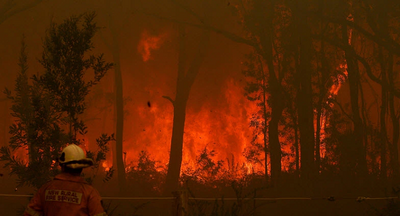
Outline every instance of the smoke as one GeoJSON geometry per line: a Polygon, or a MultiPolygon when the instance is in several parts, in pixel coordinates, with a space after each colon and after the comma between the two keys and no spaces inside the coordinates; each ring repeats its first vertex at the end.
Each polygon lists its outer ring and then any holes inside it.
{"type": "Polygon", "coordinates": [[[139,53],[140,53],[144,62],[146,62],[151,59],[151,52],[154,50],[158,50],[160,47],[164,42],[167,36],[167,34],[166,33],[162,33],[156,36],[152,35],[151,36],[147,30],[144,30],[141,35],[141,38],[137,48],[139,53]]]}

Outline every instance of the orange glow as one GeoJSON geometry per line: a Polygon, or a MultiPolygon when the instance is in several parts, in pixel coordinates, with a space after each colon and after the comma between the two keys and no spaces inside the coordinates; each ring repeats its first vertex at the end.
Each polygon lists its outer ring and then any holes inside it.
{"type": "Polygon", "coordinates": [[[215,162],[221,160],[225,161],[225,168],[228,169],[228,159],[241,166],[247,162],[242,154],[245,148],[250,145],[253,131],[249,126],[251,117],[258,109],[255,103],[250,103],[243,95],[243,87],[234,80],[229,78],[226,82],[222,90],[221,99],[217,104],[204,104],[199,112],[195,113],[189,110],[186,124],[184,142],[184,162],[189,164],[194,162],[194,158],[207,146],[207,150],[215,150],[216,154],[214,158],[215,162]]]}
{"type": "MultiPolygon", "coordinates": [[[[210,151],[214,150],[216,154],[212,159],[216,161],[223,160],[225,168],[228,169],[227,160],[234,158],[235,162],[240,165],[245,164],[245,159],[242,155],[244,148],[249,145],[252,138],[252,131],[249,125],[250,118],[256,108],[255,104],[249,103],[243,95],[243,88],[231,78],[225,84],[223,88],[223,93],[218,97],[222,98],[218,104],[213,104],[210,102],[205,102],[200,110],[196,111],[191,109],[189,101],[187,109],[183,151],[182,170],[192,167],[196,167],[196,158],[205,147],[210,151]]],[[[138,113],[141,118],[149,120],[142,130],[139,137],[129,137],[125,138],[124,148],[127,152],[127,163],[132,161],[135,165],[139,151],[144,150],[150,153],[150,157],[165,166],[168,162],[173,120],[173,106],[168,102],[167,106],[153,103],[150,108],[145,105],[136,107],[138,113]]],[[[248,168],[255,168],[254,165],[247,165],[248,168]]]]}
{"type": "MultiPolygon", "coordinates": [[[[181,171],[197,169],[199,166],[195,160],[206,147],[208,152],[214,151],[215,155],[211,157],[213,162],[223,161],[223,170],[232,174],[238,177],[243,174],[264,173],[264,169],[263,164],[255,164],[247,161],[243,154],[245,148],[250,147],[253,136],[253,129],[250,125],[250,120],[253,114],[257,113],[260,108],[256,103],[248,101],[244,94],[243,84],[232,78],[226,80],[221,89],[221,93],[214,96],[218,98],[213,101],[202,101],[201,105],[195,109],[193,107],[193,102],[198,102],[194,99],[189,101],[186,110],[186,119],[184,137],[182,165],[181,171]]],[[[132,166],[136,166],[138,162],[138,155],[142,150],[148,152],[150,159],[157,161],[160,166],[159,170],[165,168],[168,163],[173,121],[173,107],[168,100],[163,100],[159,102],[152,102],[150,107],[146,104],[141,104],[134,106],[130,112],[137,113],[140,119],[136,122],[147,122],[141,126],[139,134],[133,126],[125,129],[124,142],[124,151],[127,152],[126,157],[126,163],[132,166]],[[130,134],[138,134],[134,136],[130,134]]],[[[294,157],[282,157],[282,170],[288,171],[292,162],[294,161],[294,157]]],[[[101,165],[107,170],[112,164],[112,159],[107,157],[107,161],[101,165]]],[[[282,146],[283,153],[290,153],[290,143],[282,146]]],[[[264,161],[264,154],[262,153],[259,160],[264,161]]],[[[281,143],[286,142],[284,137],[281,137],[281,143]]],[[[258,139],[262,142],[263,137],[259,135],[258,139]]]]}
{"type": "MultiPolygon", "coordinates": [[[[250,118],[260,110],[256,102],[248,101],[244,95],[244,84],[233,78],[229,78],[224,82],[220,92],[213,95],[214,99],[200,102],[201,106],[194,109],[194,103],[200,103],[194,98],[190,98],[186,110],[186,118],[183,148],[182,171],[197,168],[196,159],[205,148],[209,151],[215,151],[215,155],[211,158],[214,162],[223,161],[223,168],[228,171],[233,171],[239,177],[241,169],[247,174],[258,172],[264,173],[263,164],[250,163],[243,155],[244,150],[251,146],[254,128],[250,127],[250,118]]],[[[173,106],[168,100],[160,101],[155,100],[151,104],[137,103],[132,107],[125,107],[131,113],[135,113],[139,118],[134,122],[141,122],[139,133],[136,127],[124,127],[123,150],[126,154],[126,171],[137,164],[139,152],[147,151],[151,159],[157,161],[163,168],[168,164],[173,121],[173,106]]],[[[145,63],[152,58],[151,52],[160,48],[167,38],[167,32],[152,36],[146,29],[142,34],[137,48],[145,63]]],[[[291,144],[284,137],[280,137],[283,155],[289,155],[282,158],[282,171],[289,171],[295,159],[292,155],[291,144]]],[[[342,81],[330,88],[330,97],[337,95],[342,83],[347,78],[339,74],[338,79],[342,81]]],[[[161,98],[163,90],[155,85],[148,89],[149,96],[161,98]]],[[[107,172],[113,165],[112,155],[107,155],[107,160],[101,163],[101,167],[107,172]]],[[[321,141],[325,135],[325,125],[330,123],[326,113],[321,120],[321,141]]],[[[85,136],[83,149],[89,150],[93,143],[89,143],[89,139],[85,136]]],[[[339,68],[347,74],[347,64],[341,64],[339,68]]],[[[325,156],[325,148],[321,144],[321,158],[325,156]]],[[[262,144],[263,138],[260,134],[256,139],[262,144]]],[[[264,153],[261,153],[259,160],[264,161],[264,153]]]]}
{"type": "Polygon", "coordinates": [[[109,166],[107,161],[103,161],[105,162],[102,162],[102,167],[103,167],[105,171],[109,171],[110,167],[111,166],[109,166]]]}
{"type": "MultiPolygon", "coordinates": [[[[336,82],[332,82],[335,83],[330,87],[329,92],[328,99],[332,99],[332,98],[336,97],[342,85],[346,80],[348,76],[348,72],[347,69],[348,67],[346,61],[338,66],[337,70],[343,72],[343,74],[338,74],[336,78],[336,82]]],[[[328,123],[329,125],[329,117],[326,112],[326,110],[322,110],[321,127],[321,132],[320,136],[321,142],[325,139],[325,128],[328,123]]],[[[324,158],[326,154],[326,149],[324,145],[320,145],[320,154],[321,158],[324,158]]],[[[352,29],[348,29],[348,44],[351,45],[351,42],[353,34],[352,29]]],[[[354,19],[350,13],[347,19],[353,23],[354,19]]],[[[332,108],[335,104],[329,101],[325,102],[332,108]]]]}
{"type": "Polygon", "coordinates": [[[29,153],[27,147],[25,148],[18,148],[12,153],[15,158],[26,165],[27,167],[29,163],[29,153]]]}
{"type": "Polygon", "coordinates": [[[144,62],[146,62],[151,59],[151,51],[159,49],[160,47],[164,42],[167,36],[167,34],[161,34],[156,36],[152,35],[146,30],[144,30],[141,35],[141,38],[137,48],[139,53],[142,55],[142,58],[144,62]]]}

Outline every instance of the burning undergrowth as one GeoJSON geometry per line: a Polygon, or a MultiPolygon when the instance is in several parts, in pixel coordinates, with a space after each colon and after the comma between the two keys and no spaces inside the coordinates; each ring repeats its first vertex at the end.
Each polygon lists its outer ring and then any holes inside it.
{"type": "MultiPolygon", "coordinates": [[[[249,173],[245,164],[241,164],[236,163],[234,158],[223,160],[216,160],[216,151],[205,148],[201,151],[197,153],[196,160],[193,162],[194,166],[183,164],[184,169],[181,172],[180,185],[184,188],[196,188],[196,192],[200,188],[207,190],[216,190],[221,192],[221,190],[232,187],[232,184],[235,182],[245,187],[252,185],[256,181],[263,182],[265,177],[262,172],[255,172],[249,173]]],[[[138,155],[138,160],[137,164],[131,163],[127,165],[126,174],[128,185],[128,190],[132,191],[136,194],[156,195],[160,195],[162,192],[167,172],[167,166],[162,164],[160,161],[156,161],[148,151],[141,151],[138,155]]],[[[106,174],[108,172],[104,170],[106,174]]]]}

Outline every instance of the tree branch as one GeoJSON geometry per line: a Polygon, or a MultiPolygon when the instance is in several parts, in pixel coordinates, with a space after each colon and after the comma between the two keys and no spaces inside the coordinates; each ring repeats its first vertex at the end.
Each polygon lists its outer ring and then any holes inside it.
{"type": "Polygon", "coordinates": [[[309,14],[319,18],[323,18],[326,21],[342,25],[346,25],[356,30],[377,44],[384,47],[389,51],[393,52],[395,54],[400,55],[400,44],[397,43],[391,39],[385,38],[387,40],[381,40],[384,38],[380,38],[375,35],[375,34],[371,33],[359,25],[351,21],[341,18],[337,18],[325,16],[321,16],[320,14],[316,13],[311,13],[309,14]]]}
{"type": "Polygon", "coordinates": [[[145,12],[146,11],[138,11],[146,15],[155,17],[159,19],[168,21],[180,24],[182,24],[194,27],[212,31],[225,37],[235,42],[248,45],[251,46],[257,50],[257,52],[262,53],[261,49],[260,48],[257,43],[251,40],[246,39],[230,32],[219,29],[216,28],[210,25],[204,24],[197,24],[183,21],[171,18],[161,16],[157,14],[145,12]]]}
{"type": "Polygon", "coordinates": [[[175,105],[175,101],[171,98],[168,96],[161,96],[164,98],[168,100],[174,105],[175,105]]]}
{"type": "Polygon", "coordinates": [[[190,14],[197,19],[202,23],[204,24],[204,20],[197,14],[192,10],[184,5],[180,3],[175,0],[169,0],[173,3],[179,7],[185,10],[190,14]]]}
{"type": "Polygon", "coordinates": [[[338,105],[342,112],[344,114],[353,122],[354,122],[353,118],[347,113],[346,112],[343,107],[338,101],[334,99],[332,99],[328,100],[336,104],[337,105],[338,105]]]}
{"type": "MultiPolygon", "coordinates": [[[[372,73],[372,70],[370,66],[366,60],[355,52],[355,51],[350,45],[341,43],[340,41],[325,37],[321,39],[339,48],[346,52],[353,57],[363,65],[369,78],[375,82],[386,87],[388,87],[388,90],[394,94],[397,98],[400,98],[400,92],[392,86],[387,83],[382,81],[372,73]]],[[[317,38],[320,39],[322,38],[317,38]]]]}
{"type": "Polygon", "coordinates": [[[21,7],[17,9],[11,10],[14,7],[10,7],[5,11],[1,14],[0,15],[0,24],[2,23],[9,18],[14,15],[29,9],[34,7],[43,1],[44,0],[36,0],[32,2],[21,7]]]}

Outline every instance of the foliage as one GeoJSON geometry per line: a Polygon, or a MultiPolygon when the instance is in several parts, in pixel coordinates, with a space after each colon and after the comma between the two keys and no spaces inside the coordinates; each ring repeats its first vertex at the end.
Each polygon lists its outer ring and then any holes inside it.
{"type": "MultiPolygon", "coordinates": [[[[115,141],[114,134],[110,135],[112,136],[107,136],[109,135],[103,133],[100,137],[96,139],[96,142],[99,149],[95,152],[90,151],[86,151],[86,156],[87,158],[91,158],[93,160],[94,164],[90,169],[91,171],[91,175],[85,178],[86,181],[91,184],[98,174],[99,168],[102,163],[106,160],[106,155],[109,151],[110,150],[108,146],[109,142],[111,141],[115,141]]],[[[108,171],[106,171],[104,179],[103,177],[103,182],[108,182],[112,177],[114,173],[114,170],[112,166],[108,171]]]]}
{"type": "Polygon", "coordinates": [[[269,154],[266,141],[267,141],[267,135],[268,125],[265,123],[268,122],[270,118],[270,114],[268,100],[269,91],[267,79],[267,75],[266,75],[263,67],[263,63],[259,55],[255,52],[251,52],[250,54],[246,55],[247,61],[244,62],[244,68],[245,68],[242,72],[246,78],[245,95],[249,101],[257,104],[258,108],[257,112],[252,114],[250,121],[250,127],[254,128],[253,133],[253,137],[249,146],[244,150],[243,154],[248,161],[255,164],[259,164],[263,165],[262,162],[266,160],[265,155],[261,155],[263,152],[269,154]]]}
{"type": "Polygon", "coordinates": [[[77,117],[84,112],[86,107],[85,98],[88,94],[91,87],[99,82],[99,81],[112,66],[111,62],[107,64],[103,58],[103,54],[86,56],[94,48],[92,39],[98,29],[96,23],[94,23],[95,13],[87,13],[77,16],[72,16],[59,25],[52,23],[48,31],[43,45],[44,49],[40,62],[45,69],[45,73],[39,77],[33,77],[52,95],[54,109],[63,114],[61,120],[65,123],[69,124],[69,132],[71,141],[75,142],[77,133],[86,134],[86,128],[84,122],[77,117]],[[94,74],[94,79],[86,82],[84,76],[87,70],[92,70],[94,74]]]}
{"type": "MultiPolygon", "coordinates": [[[[16,80],[15,89],[15,96],[6,88],[5,93],[12,102],[11,114],[14,118],[14,122],[10,127],[11,138],[8,146],[0,148],[0,161],[6,161],[5,166],[10,168],[12,174],[18,175],[18,185],[25,185],[39,187],[59,172],[58,165],[59,152],[68,143],[79,144],[83,141],[76,138],[76,133],[85,134],[87,129],[83,121],[78,118],[85,110],[85,99],[91,87],[100,81],[112,64],[104,62],[102,55],[90,55],[89,59],[84,59],[88,52],[93,48],[92,39],[97,29],[96,25],[93,21],[95,13],[88,13],[78,16],[73,16],[59,25],[52,23],[44,40],[44,50],[40,62],[45,69],[44,74],[32,76],[30,85],[27,73],[27,61],[26,46],[23,40],[19,61],[20,71],[16,80]],[[90,70],[94,71],[94,79],[88,82],[84,82],[84,74],[90,70]],[[29,155],[29,160],[25,161],[16,156],[16,151],[25,152],[29,155]],[[69,125],[69,132],[64,131],[69,125]]],[[[107,143],[113,138],[104,134],[96,141],[100,149],[95,156],[89,151],[88,156],[96,160],[95,169],[99,163],[105,159],[105,154],[108,150],[107,143]]]]}
{"type": "Polygon", "coordinates": [[[340,160],[340,155],[338,147],[341,137],[342,137],[343,129],[348,122],[348,119],[346,119],[336,110],[332,110],[327,118],[327,122],[329,120],[330,124],[325,128],[325,135],[323,142],[325,145],[326,150],[326,154],[321,161],[323,169],[332,173],[336,173],[339,169],[338,165],[340,160]]]}
{"type": "Polygon", "coordinates": [[[135,193],[144,193],[148,192],[154,194],[161,192],[161,188],[165,181],[166,173],[166,167],[159,165],[159,161],[156,161],[150,158],[150,154],[145,151],[141,151],[138,155],[139,157],[137,166],[133,166],[127,170],[126,177],[127,175],[127,181],[131,181],[130,185],[134,188],[135,193]]]}
{"type": "Polygon", "coordinates": [[[205,147],[196,158],[194,167],[190,166],[185,170],[184,169],[181,178],[181,182],[192,181],[204,183],[210,183],[220,179],[225,172],[223,168],[223,160],[215,161],[214,162],[213,158],[216,154],[214,150],[209,150],[205,147]]]}
{"type": "Polygon", "coordinates": [[[12,95],[10,90],[6,89],[5,92],[8,98],[14,102],[11,109],[11,114],[15,119],[9,130],[11,137],[9,143],[9,147],[5,146],[0,149],[0,161],[6,161],[5,166],[11,168],[11,174],[16,174],[18,178],[17,182],[18,186],[25,184],[31,186],[38,187],[47,181],[53,176],[59,172],[55,163],[58,157],[58,151],[66,141],[66,136],[63,130],[59,127],[58,115],[51,106],[52,100],[41,85],[34,80],[31,86],[28,82],[26,46],[23,39],[19,62],[21,70],[17,77],[15,87],[15,96],[12,95]],[[25,161],[17,158],[13,153],[18,150],[29,153],[29,160],[25,161]]]}

